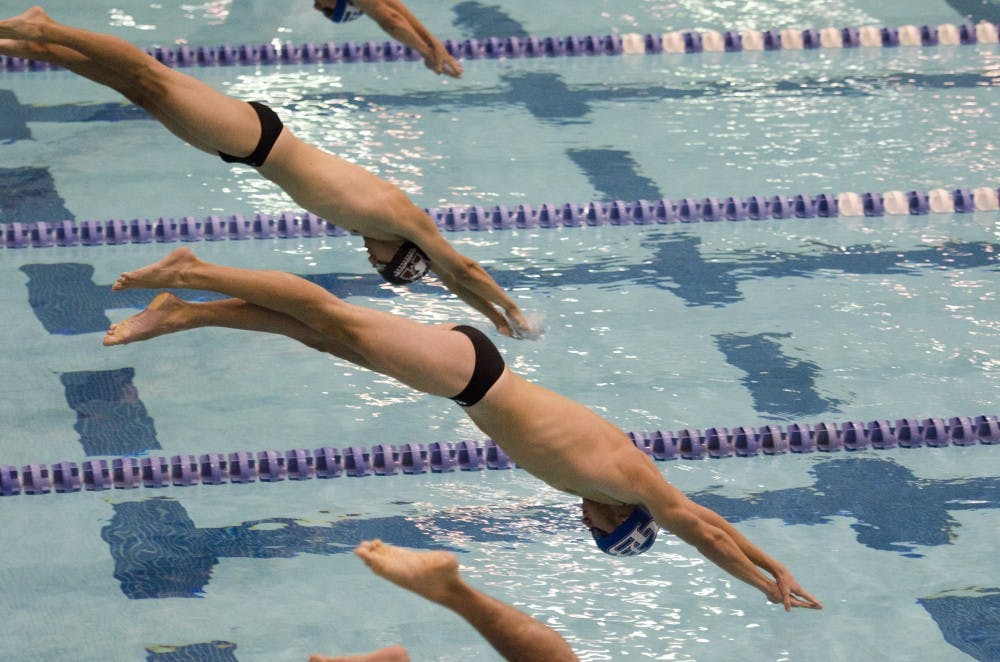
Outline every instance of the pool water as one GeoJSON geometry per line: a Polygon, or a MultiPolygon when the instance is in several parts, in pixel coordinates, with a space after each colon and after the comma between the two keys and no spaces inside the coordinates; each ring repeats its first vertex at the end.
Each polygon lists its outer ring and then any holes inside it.
{"type": "MultiPolygon", "coordinates": [[[[824,612],[784,613],[668,535],[643,557],[620,562],[596,552],[573,501],[518,470],[88,492],[0,498],[6,553],[0,567],[0,636],[11,659],[302,660],[312,651],[344,655],[402,642],[418,660],[498,659],[493,651],[459,618],[375,578],[349,553],[360,539],[375,537],[416,548],[454,550],[471,582],[559,630],[582,659],[990,659],[998,652],[997,455],[991,445],[660,462],[668,480],[732,521],[826,604],[824,612]]],[[[996,111],[997,47],[977,47],[467,62],[462,81],[440,80],[415,63],[193,69],[189,72],[236,96],[269,100],[299,135],[381,174],[425,207],[566,202],[997,186],[996,111]]],[[[448,240],[481,263],[547,331],[540,342],[517,342],[492,335],[513,370],[590,406],[629,432],[997,413],[997,213],[952,214],[448,233],[448,240]]],[[[10,339],[0,387],[0,465],[104,458],[482,439],[459,409],[283,339],[211,328],[114,349],[99,346],[105,327],[147,305],[153,292],[109,292],[117,274],[157,259],[176,244],[0,250],[0,302],[10,339]]],[[[227,166],[187,147],[114,94],[63,72],[0,73],[1,222],[284,212],[291,201],[246,168],[227,166]]],[[[720,2],[607,2],[539,11],[517,0],[497,7],[471,2],[410,7],[443,39],[501,25],[535,35],[803,26],[961,22],[949,3],[770,3],[733,9],[720,2]]],[[[427,321],[487,323],[432,281],[403,291],[380,284],[355,237],[193,243],[200,257],[226,264],[289,271],[317,280],[346,300],[427,321]]],[[[48,6],[54,16],[149,44],[326,40],[330,31],[305,3],[214,2],[127,8],[48,6]]],[[[382,38],[368,20],[350,26],[351,40],[382,38]]],[[[3,16],[22,10],[0,1],[3,16]]]]}

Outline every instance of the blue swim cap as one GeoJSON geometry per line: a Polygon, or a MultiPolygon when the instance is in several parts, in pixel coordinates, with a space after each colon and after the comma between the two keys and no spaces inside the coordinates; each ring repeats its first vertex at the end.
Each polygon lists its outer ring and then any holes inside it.
{"type": "Polygon", "coordinates": [[[606,535],[592,527],[591,532],[598,547],[605,553],[615,556],[633,556],[646,552],[653,544],[656,538],[659,527],[650,514],[643,506],[637,506],[631,515],[613,531],[606,535]]]}
{"type": "Polygon", "coordinates": [[[346,23],[355,20],[363,15],[363,11],[358,8],[349,0],[338,0],[333,9],[324,9],[323,14],[331,21],[335,23],[346,23]]]}

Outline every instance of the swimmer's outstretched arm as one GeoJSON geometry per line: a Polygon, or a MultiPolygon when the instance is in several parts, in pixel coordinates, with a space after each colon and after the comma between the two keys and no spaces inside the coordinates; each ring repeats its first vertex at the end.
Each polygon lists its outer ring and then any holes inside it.
{"type": "Polygon", "coordinates": [[[685,494],[665,480],[655,467],[646,467],[649,461],[643,464],[644,476],[637,475],[633,464],[627,489],[633,492],[627,502],[642,503],[659,524],[698,549],[702,554],[731,575],[762,591],[771,602],[783,604],[787,612],[794,608],[822,609],[822,604],[800,586],[786,569],[754,545],[714,511],[694,503],[685,494]],[[771,574],[774,579],[766,575],[762,570],[771,574]]]}
{"type": "Polygon", "coordinates": [[[441,234],[435,225],[425,213],[409,203],[410,216],[405,217],[402,210],[396,213],[397,218],[407,218],[408,222],[401,225],[400,232],[406,232],[408,239],[420,246],[431,259],[431,267],[447,288],[468,304],[486,316],[503,335],[519,337],[530,329],[519,307],[484,269],[478,262],[459,253],[441,234]]]}
{"type": "MultiPolygon", "coordinates": [[[[758,567],[771,574],[774,579],[774,584],[777,592],[771,602],[783,602],[787,612],[792,606],[818,609],[822,609],[822,603],[802,588],[785,566],[765,553],[716,512],[688,499],[690,509],[704,521],[718,528],[728,535],[748,558],[758,567]]],[[[773,597],[769,593],[769,600],[773,597]]]]}
{"type": "Polygon", "coordinates": [[[442,43],[429,32],[426,28],[409,10],[400,0],[353,0],[353,3],[367,15],[377,22],[384,31],[395,39],[419,52],[423,56],[426,67],[438,74],[442,73],[458,79],[464,72],[461,66],[448,52],[442,43]]]}

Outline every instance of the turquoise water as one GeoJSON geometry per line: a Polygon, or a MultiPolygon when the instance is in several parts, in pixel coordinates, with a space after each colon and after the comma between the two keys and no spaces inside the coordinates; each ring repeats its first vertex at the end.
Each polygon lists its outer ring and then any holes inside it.
{"type": "MultiPolygon", "coordinates": [[[[996,633],[997,454],[990,445],[660,463],[667,479],[732,521],[826,603],[825,612],[784,614],[667,535],[643,558],[617,562],[596,552],[573,501],[518,470],[23,496],[0,499],[7,553],[0,567],[0,635],[13,659],[302,660],[312,651],[345,654],[402,642],[418,660],[496,659],[492,649],[455,616],[373,578],[349,552],[359,539],[375,536],[412,547],[453,549],[471,582],[553,626],[587,660],[656,659],[989,659],[996,633]]],[[[996,186],[996,47],[469,62],[462,82],[438,79],[414,63],[188,70],[232,95],[269,99],[297,133],[396,182],[421,206],[563,203],[593,200],[996,186]]],[[[628,431],[997,413],[997,213],[453,233],[447,238],[483,265],[548,331],[536,344],[493,337],[515,371],[583,402],[628,431]]],[[[282,339],[211,329],[108,350],[99,346],[103,328],[146,305],[151,293],[110,294],[116,274],[159,258],[171,245],[0,250],[0,301],[10,340],[0,398],[0,465],[137,456],[480,439],[460,409],[282,339]]],[[[0,74],[0,170],[6,190],[0,212],[26,220],[101,219],[284,211],[291,202],[253,174],[188,148],[112,94],[61,72],[0,74]]],[[[959,21],[948,4],[778,3],[734,9],[719,3],[608,3],[538,12],[516,1],[495,9],[476,3],[410,6],[441,37],[469,34],[468,22],[501,12],[531,34],[959,21]]],[[[432,282],[401,292],[379,284],[356,237],[194,243],[200,256],[227,264],[289,271],[319,279],[345,299],[427,321],[486,323],[432,282]]],[[[329,29],[302,3],[218,3],[118,9],[96,5],[77,22],[148,43],[323,39],[329,29]]],[[[350,25],[351,40],[379,36],[362,21],[350,25]]]]}

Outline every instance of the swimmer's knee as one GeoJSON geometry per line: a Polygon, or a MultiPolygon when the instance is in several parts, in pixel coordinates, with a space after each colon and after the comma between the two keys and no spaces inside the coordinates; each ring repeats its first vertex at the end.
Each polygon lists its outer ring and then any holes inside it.
{"type": "Polygon", "coordinates": [[[296,338],[303,344],[312,349],[337,356],[342,356],[345,350],[353,355],[361,352],[365,334],[351,320],[350,316],[343,313],[347,310],[343,303],[337,300],[340,306],[321,301],[312,301],[304,303],[296,310],[295,317],[311,331],[296,338]]]}

